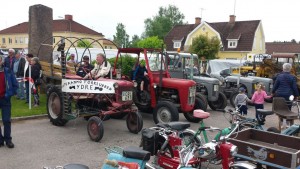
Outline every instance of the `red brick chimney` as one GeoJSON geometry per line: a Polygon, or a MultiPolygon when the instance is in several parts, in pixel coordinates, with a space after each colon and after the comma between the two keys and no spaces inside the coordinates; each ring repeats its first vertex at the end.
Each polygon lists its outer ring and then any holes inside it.
{"type": "Polygon", "coordinates": [[[230,18],[229,22],[230,24],[234,24],[235,22],[235,20],[236,16],[234,15],[230,15],[230,18]]]}
{"type": "Polygon", "coordinates": [[[68,14],[65,15],[65,20],[73,20],[73,16],[68,14]]]}
{"type": "Polygon", "coordinates": [[[200,24],[201,22],[201,18],[199,17],[195,17],[195,24],[200,24]]]}

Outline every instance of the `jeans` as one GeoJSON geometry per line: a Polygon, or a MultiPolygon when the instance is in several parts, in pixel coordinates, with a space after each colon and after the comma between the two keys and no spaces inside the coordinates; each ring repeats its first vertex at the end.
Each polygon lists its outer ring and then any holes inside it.
{"type": "Polygon", "coordinates": [[[21,99],[25,98],[24,85],[24,81],[20,81],[22,82],[18,82],[19,87],[17,91],[17,97],[21,99]]]}
{"type": "Polygon", "coordinates": [[[261,115],[261,114],[257,112],[257,109],[264,109],[264,105],[262,104],[255,104],[256,115],[256,119],[259,121],[264,121],[266,116],[265,115],[261,115]]]}
{"type": "Polygon", "coordinates": [[[11,102],[10,98],[7,98],[4,97],[0,98],[0,107],[2,111],[2,119],[4,127],[4,136],[2,133],[1,126],[0,129],[0,143],[6,142],[10,142],[12,138],[11,137],[11,102]]]}
{"type": "Polygon", "coordinates": [[[29,103],[29,81],[25,81],[26,97],[26,102],[29,103]]]}

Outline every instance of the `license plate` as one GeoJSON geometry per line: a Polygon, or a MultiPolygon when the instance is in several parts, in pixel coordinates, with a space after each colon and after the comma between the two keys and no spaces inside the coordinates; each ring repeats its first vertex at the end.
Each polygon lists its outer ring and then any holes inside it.
{"type": "Polygon", "coordinates": [[[127,101],[132,100],[132,91],[126,91],[122,92],[122,101],[127,101]]]}

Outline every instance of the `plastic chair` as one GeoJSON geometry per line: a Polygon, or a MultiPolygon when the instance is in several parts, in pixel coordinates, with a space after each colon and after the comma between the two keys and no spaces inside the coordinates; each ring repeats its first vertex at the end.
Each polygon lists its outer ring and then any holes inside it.
{"type": "Polygon", "coordinates": [[[288,106],[285,99],[282,97],[274,97],[273,100],[272,105],[272,109],[275,114],[279,117],[279,128],[277,129],[281,130],[281,127],[284,119],[286,119],[287,123],[288,121],[290,125],[292,125],[294,124],[294,120],[298,118],[298,114],[294,112],[291,111],[288,106]]]}

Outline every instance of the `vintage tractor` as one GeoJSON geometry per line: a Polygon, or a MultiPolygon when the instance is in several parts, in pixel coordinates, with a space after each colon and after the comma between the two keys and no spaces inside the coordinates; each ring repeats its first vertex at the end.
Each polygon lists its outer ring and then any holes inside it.
{"type": "MultiPolygon", "coordinates": [[[[120,116],[127,115],[126,122],[128,130],[133,133],[137,134],[143,128],[143,122],[141,114],[138,111],[133,105],[133,93],[134,87],[132,82],[130,81],[120,79],[104,78],[84,80],[79,76],[75,74],[77,68],[80,63],[73,66],[67,66],[64,48],[64,43],[60,42],[57,46],[57,50],[59,50],[61,54],[61,65],[56,65],[52,63],[52,54],[49,61],[41,61],[44,78],[48,81],[47,86],[47,110],[48,116],[53,125],[59,126],[63,126],[70,120],[80,117],[84,117],[88,120],[87,131],[92,141],[100,141],[104,135],[103,121],[107,120],[112,116],[118,117],[120,116]]],[[[84,39],[79,39],[73,42],[73,46],[77,42],[84,39]]],[[[99,40],[94,40],[95,43],[99,43],[99,40]]],[[[84,55],[88,55],[88,52],[81,54],[84,55]]],[[[70,40],[66,38],[60,37],[65,40],[70,40]]],[[[52,50],[56,49],[55,45],[52,50]]]]}
{"type": "Polygon", "coordinates": [[[153,113],[153,118],[155,123],[163,122],[178,121],[179,119],[179,112],[182,112],[187,120],[193,122],[197,122],[200,120],[193,117],[193,113],[192,113],[194,109],[204,109],[206,105],[196,94],[196,84],[194,81],[190,80],[171,78],[170,77],[165,60],[166,55],[160,50],[149,49],[135,48],[126,48],[122,49],[119,49],[113,72],[116,77],[127,79],[131,77],[126,77],[122,75],[122,71],[117,63],[117,60],[122,58],[121,54],[127,54],[136,55],[137,61],[134,66],[133,71],[137,68],[139,62],[141,61],[145,62],[145,64],[148,74],[145,78],[148,78],[149,84],[145,86],[142,92],[140,88],[141,83],[135,83],[135,88],[133,97],[135,105],[142,111],[145,112],[153,113]]]}
{"type": "Polygon", "coordinates": [[[219,79],[200,76],[200,66],[199,68],[200,63],[197,55],[196,54],[184,53],[172,53],[168,52],[167,54],[169,61],[168,59],[169,66],[168,66],[171,77],[173,78],[190,79],[195,81],[197,85],[197,91],[196,95],[199,95],[199,98],[203,98],[203,100],[208,102],[208,104],[212,110],[220,109],[224,109],[227,105],[227,99],[224,93],[220,91],[220,84],[219,79]],[[203,94],[205,97],[204,99],[202,96],[203,94]]]}

